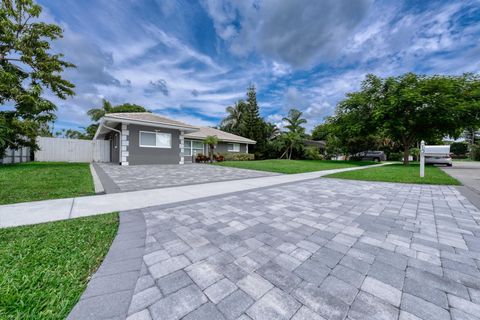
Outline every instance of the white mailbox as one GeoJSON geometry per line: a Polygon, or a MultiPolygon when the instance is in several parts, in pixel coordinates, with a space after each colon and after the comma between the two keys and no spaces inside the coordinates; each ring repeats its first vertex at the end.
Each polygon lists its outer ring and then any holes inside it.
{"type": "Polygon", "coordinates": [[[426,146],[424,141],[422,139],[421,143],[420,152],[420,177],[424,177],[425,157],[426,156],[436,157],[449,156],[450,154],[450,145],[438,145],[426,146]]]}

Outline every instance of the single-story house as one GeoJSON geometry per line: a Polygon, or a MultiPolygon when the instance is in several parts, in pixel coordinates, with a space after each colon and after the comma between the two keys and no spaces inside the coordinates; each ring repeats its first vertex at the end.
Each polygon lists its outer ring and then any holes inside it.
{"type": "Polygon", "coordinates": [[[200,153],[208,154],[208,146],[202,142],[208,136],[215,136],[220,140],[214,151],[218,153],[248,153],[248,146],[257,143],[252,140],[216,129],[208,127],[197,127],[152,113],[141,112],[139,113],[114,113],[106,114],[101,120],[94,139],[110,140],[110,162],[125,165],[152,164],[181,164],[193,162],[196,155],[200,153]]]}

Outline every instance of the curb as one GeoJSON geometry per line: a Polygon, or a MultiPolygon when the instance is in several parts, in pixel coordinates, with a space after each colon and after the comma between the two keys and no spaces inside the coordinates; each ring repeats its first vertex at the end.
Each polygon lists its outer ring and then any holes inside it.
{"type": "Polygon", "coordinates": [[[80,299],[71,311],[67,318],[69,320],[126,319],[128,310],[141,269],[145,250],[146,226],[144,215],[138,210],[133,210],[119,213],[120,222],[117,234],[104,260],[99,268],[90,280],[80,299]]]}
{"type": "Polygon", "coordinates": [[[93,179],[94,187],[95,194],[104,194],[105,192],[104,188],[100,179],[99,176],[98,176],[94,166],[91,162],[89,166],[90,167],[90,171],[93,179]]]}

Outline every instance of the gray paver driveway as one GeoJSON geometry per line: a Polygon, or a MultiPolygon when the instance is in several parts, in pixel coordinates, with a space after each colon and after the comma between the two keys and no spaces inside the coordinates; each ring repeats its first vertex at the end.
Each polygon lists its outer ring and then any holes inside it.
{"type": "Polygon", "coordinates": [[[144,263],[129,309],[130,319],[378,319],[477,319],[480,315],[480,228],[478,224],[480,213],[454,187],[409,185],[324,179],[303,182],[242,193],[169,208],[144,210],[147,229],[146,250],[143,259],[144,263]]]}
{"type": "Polygon", "coordinates": [[[251,170],[216,166],[204,164],[166,165],[144,165],[122,166],[106,163],[99,163],[98,165],[108,176],[113,182],[118,191],[130,191],[150,189],[182,185],[206,183],[210,182],[231,180],[252,178],[276,175],[278,173],[273,173],[251,170]]]}

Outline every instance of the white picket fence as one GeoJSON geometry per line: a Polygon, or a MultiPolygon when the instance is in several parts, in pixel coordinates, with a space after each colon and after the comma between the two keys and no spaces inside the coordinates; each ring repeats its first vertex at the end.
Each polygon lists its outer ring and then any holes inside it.
{"type": "Polygon", "coordinates": [[[61,138],[39,137],[37,141],[40,150],[36,151],[34,156],[35,161],[56,162],[110,162],[110,142],[105,140],[91,140],[69,139],[61,138]]]}

